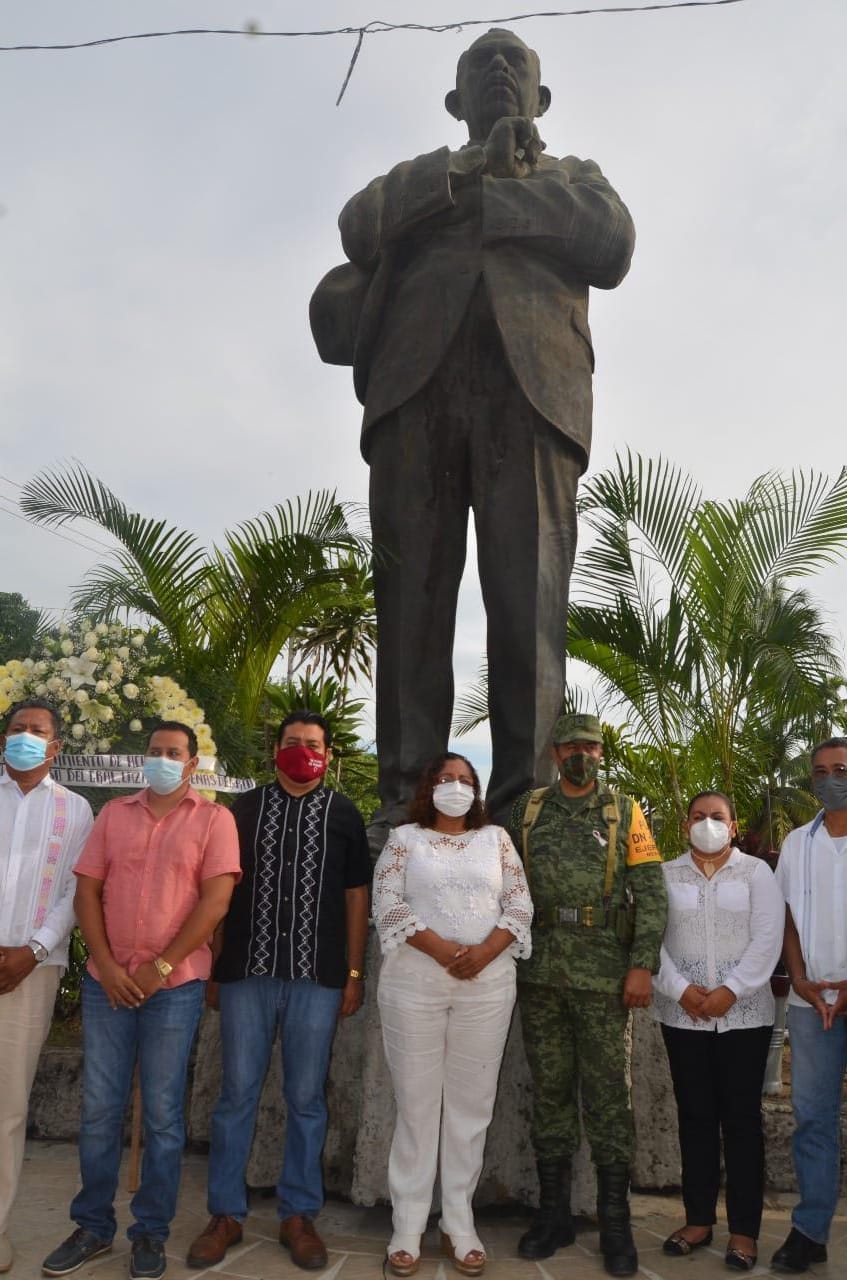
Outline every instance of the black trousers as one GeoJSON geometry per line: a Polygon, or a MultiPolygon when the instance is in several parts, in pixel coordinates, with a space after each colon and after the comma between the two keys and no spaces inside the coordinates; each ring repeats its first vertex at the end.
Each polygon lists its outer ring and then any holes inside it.
{"type": "Polygon", "coordinates": [[[479,576],[486,613],[492,768],[487,800],[495,821],[507,820],[513,800],[534,782],[552,781],[554,770],[548,754],[551,729],[562,703],[569,580],[576,548],[576,490],[585,459],[576,447],[533,408],[512,375],[484,287],[480,286],[438,372],[417,394],[372,427],[370,453],[370,505],[373,542],[377,553],[374,575],[377,620],[376,719],[381,817],[392,824],[402,821],[423,767],[448,746],[454,694],[452,656],[458,591],[465,562],[469,511],[473,510],[477,539],[479,576]]]}
{"type": "Polygon", "coordinates": [[[758,1238],[762,1214],[764,1171],[764,1146],[761,1113],[761,1095],[772,1026],[721,1032],[683,1029],[661,1025],[666,1046],[677,1104],[682,1165],[683,1196],[687,1225],[709,1226],[715,1223],[720,1177],[720,1138],[723,1134],[727,1214],[730,1233],[758,1238]]]}

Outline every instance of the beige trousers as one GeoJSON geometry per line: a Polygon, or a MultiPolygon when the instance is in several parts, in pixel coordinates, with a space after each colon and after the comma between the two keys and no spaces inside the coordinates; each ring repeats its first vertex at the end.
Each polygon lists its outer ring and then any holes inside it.
{"type": "Polygon", "coordinates": [[[29,1097],[42,1047],[50,1027],[61,970],[56,964],[36,968],[12,993],[0,995],[0,1235],[6,1231],[20,1176],[23,1161],[29,1097]]]}

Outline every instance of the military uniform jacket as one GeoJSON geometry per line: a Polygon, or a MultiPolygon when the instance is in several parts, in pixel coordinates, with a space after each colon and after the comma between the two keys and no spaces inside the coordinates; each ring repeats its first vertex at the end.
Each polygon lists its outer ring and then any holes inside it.
{"type": "MultiPolygon", "coordinates": [[[[520,982],[604,993],[618,992],[628,968],[644,968],[657,973],[667,912],[667,898],[660,856],[640,807],[626,795],[615,796],[620,817],[616,843],[616,863],[609,906],[621,909],[630,897],[636,907],[633,942],[628,947],[613,928],[605,925],[603,896],[608,848],[609,824],[603,811],[613,798],[610,791],[597,789],[585,798],[565,797],[557,783],[549,789],[529,837],[525,869],[539,925],[532,924],[532,957],[521,966],[520,982]],[[580,908],[592,906],[595,925],[545,923],[558,908],[580,908]]],[[[517,850],[522,854],[522,822],[530,792],[517,800],[509,828],[517,850]]]]}

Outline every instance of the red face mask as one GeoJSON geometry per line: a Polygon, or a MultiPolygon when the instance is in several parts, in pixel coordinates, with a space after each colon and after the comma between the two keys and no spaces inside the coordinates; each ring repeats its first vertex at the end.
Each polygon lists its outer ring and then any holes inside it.
{"type": "Polygon", "coordinates": [[[327,767],[326,757],[306,746],[296,745],[278,749],[275,756],[276,767],[295,783],[306,784],[322,777],[327,767]]]}

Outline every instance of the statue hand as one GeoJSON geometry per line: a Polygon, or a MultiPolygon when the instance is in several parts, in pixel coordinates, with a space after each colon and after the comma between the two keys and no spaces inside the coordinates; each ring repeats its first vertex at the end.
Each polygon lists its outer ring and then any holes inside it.
{"type": "Polygon", "coordinates": [[[536,125],[533,121],[530,139],[525,148],[525,154],[524,158],[525,162],[531,169],[537,166],[540,155],[546,148],[546,144],[541,138],[536,125]]]}
{"type": "Polygon", "coordinates": [[[495,123],[484,146],[486,157],[486,170],[492,177],[526,177],[537,162],[538,155],[543,146],[533,121],[527,117],[503,117],[495,123]]]}

